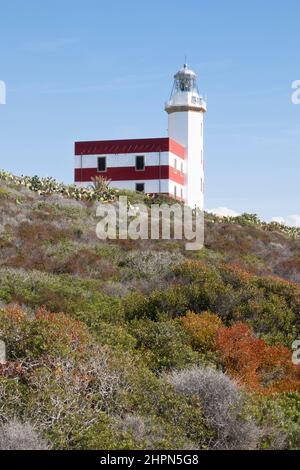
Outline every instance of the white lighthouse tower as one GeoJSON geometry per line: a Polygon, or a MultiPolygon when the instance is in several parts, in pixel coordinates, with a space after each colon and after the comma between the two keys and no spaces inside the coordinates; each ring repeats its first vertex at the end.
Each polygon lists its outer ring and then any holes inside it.
{"type": "Polygon", "coordinates": [[[166,104],[165,109],[168,114],[168,132],[169,138],[173,139],[185,147],[185,168],[184,199],[186,204],[192,207],[196,206],[203,210],[204,206],[204,179],[203,134],[204,114],[206,111],[206,103],[200,95],[198,90],[195,72],[189,68],[187,64],[185,64],[174,76],[174,84],[170,98],[166,104]]]}

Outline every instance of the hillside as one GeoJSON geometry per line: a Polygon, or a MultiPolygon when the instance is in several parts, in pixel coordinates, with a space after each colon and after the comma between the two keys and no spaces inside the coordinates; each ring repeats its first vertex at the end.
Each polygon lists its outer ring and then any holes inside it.
{"type": "MultiPolygon", "coordinates": [[[[0,175],[1,224],[0,229],[0,338],[5,342],[7,351],[6,363],[0,364],[0,449],[10,446],[65,449],[262,449],[270,448],[291,449],[300,448],[300,370],[292,362],[292,342],[300,338],[300,230],[261,222],[253,215],[224,219],[205,214],[205,248],[198,252],[185,251],[183,241],[165,240],[142,241],[120,240],[104,242],[97,239],[95,209],[96,200],[112,200],[119,194],[97,182],[95,191],[79,191],[59,184],[50,179],[18,178],[2,171],[0,175]]],[[[130,201],[151,203],[152,199],[137,193],[126,193],[130,201]]]]}

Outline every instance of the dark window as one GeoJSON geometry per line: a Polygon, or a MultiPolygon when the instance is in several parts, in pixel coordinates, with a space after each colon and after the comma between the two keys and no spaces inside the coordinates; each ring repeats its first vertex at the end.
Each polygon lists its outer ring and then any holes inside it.
{"type": "Polygon", "coordinates": [[[144,185],[145,187],[144,183],[136,183],[136,191],[139,192],[144,192],[144,185]]]}
{"type": "Polygon", "coordinates": [[[137,170],[141,171],[145,169],[145,160],[144,156],[136,156],[136,170],[137,170]]]}
{"type": "Polygon", "coordinates": [[[106,170],[106,157],[98,157],[98,172],[105,172],[106,170]]]}

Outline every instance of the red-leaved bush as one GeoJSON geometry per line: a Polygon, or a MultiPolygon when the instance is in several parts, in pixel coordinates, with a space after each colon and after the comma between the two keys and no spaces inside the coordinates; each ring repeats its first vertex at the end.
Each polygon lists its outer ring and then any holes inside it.
{"type": "Polygon", "coordinates": [[[300,367],[293,364],[290,350],[282,345],[270,346],[262,339],[256,338],[253,334],[249,326],[241,322],[237,322],[231,327],[223,327],[218,330],[216,339],[217,347],[224,365],[228,373],[250,388],[262,394],[270,394],[278,392],[291,391],[295,391],[300,389],[300,367]]]}

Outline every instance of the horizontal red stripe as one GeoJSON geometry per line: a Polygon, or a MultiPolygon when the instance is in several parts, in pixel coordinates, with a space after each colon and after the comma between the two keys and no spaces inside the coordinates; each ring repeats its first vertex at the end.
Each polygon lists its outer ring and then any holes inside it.
{"type": "Polygon", "coordinates": [[[107,168],[107,171],[103,172],[98,172],[96,168],[75,168],[75,182],[87,182],[91,181],[91,178],[100,175],[112,181],[144,180],[157,179],[169,179],[179,184],[184,185],[184,175],[180,172],[167,165],[162,166],[148,166],[142,171],[138,171],[133,167],[113,167],[107,168]]]}
{"type": "Polygon", "coordinates": [[[177,156],[178,156],[183,159],[185,158],[185,148],[180,144],[174,140],[173,139],[169,139],[170,143],[169,146],[169,150],[177,156]]]}
{"type": "Polygon", "coordinates": [[[173,167],[169,167],[169,179],[182,185],[184,185],[185,181],[184,175],[181,171],[177,170],[176,171],[173,167]]]}
{"type": "Polygon", "coordinates": [[[151,138],[149,139],[135,139],[117,140],[95,141],[75,142],[75,155],[84,155],[107,154],[137,153],[162,152],[171,151],[179,157],[184,158],[185,154],[185,150],[182,145],[170,138],[151,138]]]}

